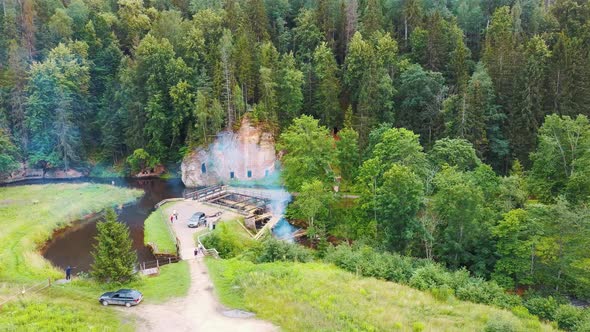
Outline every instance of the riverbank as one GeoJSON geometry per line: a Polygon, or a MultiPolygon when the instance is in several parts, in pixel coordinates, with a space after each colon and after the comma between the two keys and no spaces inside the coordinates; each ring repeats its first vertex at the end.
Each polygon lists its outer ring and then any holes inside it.
{"type": "Polygon", "coordinates": [[[100,211],[107,207],[119,206],[135,200],[144,193],[139,190],[133,190],[106,185],[90,184],[74,184],[31,185],[0,188],[0,244],[0,280],[17,282],[30,281],[51,277],[56,278],[61,276],[61,272],[56,269],[37,252],[48,241],[55,230],[65,227],[91,213],[100,211]]]}
{"type": "MultiPolygon", "coordinates": [[[[107,207],[119,206],[134,201],[143,194],[142,190],[130,189],[100,184],[81,183],[75,184],[62,184],[32,185],[0,187],[0,285],[0,300],[19,291],[23,287],[45,280],[63,278],[63,272],[53,266],[39,254],[38,250],[46,242],[56,229],[60,229],[89,214],[100,211],[107,207]]],[[[72,283],[56,284],[38,293],[25,295],[22,299],[7,303],[0,310],[0,330],[61,330],[65,329],[75,331],[129,331],[135,329],[135,322],[130,320],[122,321],[120,313],[113,309],[101,307],[95,299],[103,292],[122,285],[103,285],[84,278],[76,278],[72,283]]],[[[162,267],[159,277],[151,278],[143,278],[123,287],[134,287],[140,289],[146,298],[145,303],[159,303],[172,297],[186,295],[190,282],[188,266],[185,262],[162,267]]]]}

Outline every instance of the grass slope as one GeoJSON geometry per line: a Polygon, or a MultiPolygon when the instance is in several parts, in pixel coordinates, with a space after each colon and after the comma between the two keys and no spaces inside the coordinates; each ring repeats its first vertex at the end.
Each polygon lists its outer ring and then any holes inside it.
{"type": "Polygon", "coordinates": [[[286,331],[467,331],[552,331],[551,326],[540,324],[537,319],[529,316],[519,317],[510,312],[488,306],[459,301],[453,298],[445,300],[437,300],[429,293],[419,291],[406,286],[370,278],[361,278],[330,265],[319,263],[278,263],[256,264],[235,259],[229,260],[217,260],[209,259],[207,263],[219,296],[223,303],[231,307],[240,308],[256,312],[259,317],[270,321],[280,326],[286,331]]]}
{"type": "Polygon", "coordinates": [[[144,226],[144,244],[152,243],[157,246],[158,253],[172,254],[176,254],[176,249],[175,238],[167,224],[169,221],[164,214],[164,209],[169,208],[171,203],[166,203],[158,209],[150,214],[150,215],[146,220],[144,226]]]}
{"type": "MultiPolygon", "coordinates": [[[[49,277],[62,278],[64,274],[56,269],[37,252],[38,247],[50,237],[54,229],[66,226],[71,222],[89,213],[135,200],[143,192],[105,185],[83,184],[51,184],[0,188],[0,299],[16,292],[24,285],[29,285],[49,277]]],[[[133,321],[121,322],[120,313],[109,307],[105,308],[98,304],[97,298],[102,292],[122,287],[136,288],[143,292],[146,302],[159,303],[173,297],[185,295],[190,285],[189,267],[185,262],[161,267],[160,276],[152,278],[143,278],[126,285],[102,285],[90,280],[75,280],[71,283],[62,285],[54,285],[42,292],[25,296],[17,301],[13,301],[0,308],[0,331],[134,331],[133,321]]]]}

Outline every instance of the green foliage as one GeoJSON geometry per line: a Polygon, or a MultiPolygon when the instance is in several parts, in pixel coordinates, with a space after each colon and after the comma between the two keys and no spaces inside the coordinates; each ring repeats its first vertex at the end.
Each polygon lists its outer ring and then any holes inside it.
{"type": "Polygon", "coordinates": [[[215,248],[219,253],[220,257],[225,258],[231,258],[241,254],[247,249],[256,245],[256,241],[238,224],[241,221],[231,221],[218,224],[213,232],[201,238],[203,245],[207,248],[215,248]]]}
{"type": "Polygon", "coordinates": [[[572,202],[584,201],[590,194],[587,190],[588,186],[586,182],[590,168],[588,152],[590,145],[590,125],[586,116],[580,115],[574,119],[567,116],[550,115],[545,118],[545,122],[539,130],[539,143],[536,151],[530,155],[533,163],[529,179],[531,191],[545,202],[550,202],[560,195],[567,195],[572,202]]]}
{"type": "Polygon", "coordinates": [[[360,164],[359,147],[358,143],[359,135],[354,129],[347,127],[338,132],[339,139],[336,143],[338,165],[343,182],[344,181],[351,183],[356,176],[360,164]]]}
{"type": "Polygon", "coordinates": [[[302,246],[275,239],[271,237],[263,241],[260,247],[256,251],[256,263],[269,263],[279,261],[301,262],[305,263],[311,261],[313,257],[312,252],[302,246]]]}
{"type": "Polygon", "coordinates": [[[94,261],[91,267],[91,275],[100,282],[117,283],[122,283],[130,281],[135,278],[135,272],[137,261],[137,254],[133,249],[128,227],[124,224],[117,221],[117,217],[113,208],[106,211],[105,221],[97,222],[97,229],[98,233],[96,237],[97,243],[94,247],[93,257],[94,261]]]}
{"type": "Polygon", "coordinates": [[[464,139],[454,139],[444,138],[436,141],[432,149],[428,153],[428,160],[436,167],[441,168],[446,165],[456,168],[461,171],[467,171],[475,169],[481,162],[479,158],[477,157],[476,152],[471,143],[464,139]]]}
{"type": "Polygon", "coordinates": [[[437,127],[440,125],[441,117],[440,111],[443,97],[446,93],[447,88],[444,84],[444,78],[440,73],[424,70],[420,65],[412,64],[402,72],[399,78],[399,85],[397,97],[399,108],[398,116],[396,118],[397,124],[417,133],[424,144],[428,146],[436,140],[437,127]]]}
{"type": "Polygon", "coordinates": [[[0,175],[4,175],[8,174],[19,167],[17,162],[19,155],[17,148],[13,143],[5,130],[0,128],[0,175]]]}
{"type": "Polygon", "coordinates": [[[319,125],[318,121],[312,117],[304,115],[295,119],[288,129],[281,134],[277,148],[279,151],[284,150],[286,153],[282,160],[283,166],[283,178],[288,189],[296,192],[300,190],[304,182],[314,179],[318,179],[324,183],[329,183],[333,182],[331,164],[333,162],[334,150],[331,137],[327,128],[319,125]]]}
{"type": "Polygon", "coordinates": [[[143,171],[147,168],[155,167],[158,161],[147,152],[143,149],[137,149],[127,158],[127,162],[131,168],[131,173],[137,173],[143,171]]]}

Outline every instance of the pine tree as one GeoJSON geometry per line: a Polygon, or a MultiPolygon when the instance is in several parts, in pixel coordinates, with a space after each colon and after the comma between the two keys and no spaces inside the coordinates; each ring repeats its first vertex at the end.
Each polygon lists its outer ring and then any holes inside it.
{"type": "Polygon", "coordinates": [[[93,251],[94,262],[91,267],[91,275],[100,282],[117,283],[123,283],[135,279],[135,266],[137,262],[137,254],[133,249],[128,226],[118,221],[116,213],[113,209],[107,209],[104,221],[97,223],[98,236],[96,236],[97,244],[94,245],[94,253],[93,251]]]}

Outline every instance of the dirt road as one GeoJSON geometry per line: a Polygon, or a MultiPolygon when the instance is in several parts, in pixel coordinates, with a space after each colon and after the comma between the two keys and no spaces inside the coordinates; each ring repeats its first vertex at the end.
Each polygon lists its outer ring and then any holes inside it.
{"type": "MultiPolygon", "coordinates": [[[[174,222],[173,228],[181,244],[181,257],[189,262],[191,277],[191,284],[187,296],[173,299],[163,304],[141,304],[133,308],[133,312],[137,315],[137,331],[144,331],[172,332],[181,331],[190,331],[235,332],[240,331],[251,332],[280,331],[277,327],[267,322],[251,318],[234,318],[223,315],[227,308],[220,304],[214,292],[214,287],[202,257],[194,258],[193,252],[194,248],[193,235],[199,229],[189,229],[186,222],[193,213],[199,211],[209,215],[220,210],[191,201],[184,201],[176,204],[165,211],[169,216],[175,208],[179,214],[179,220],[174,222]]],[[[229,212],[224,212],[221,218],[227,220],[237,217],[229,212]]]]}

